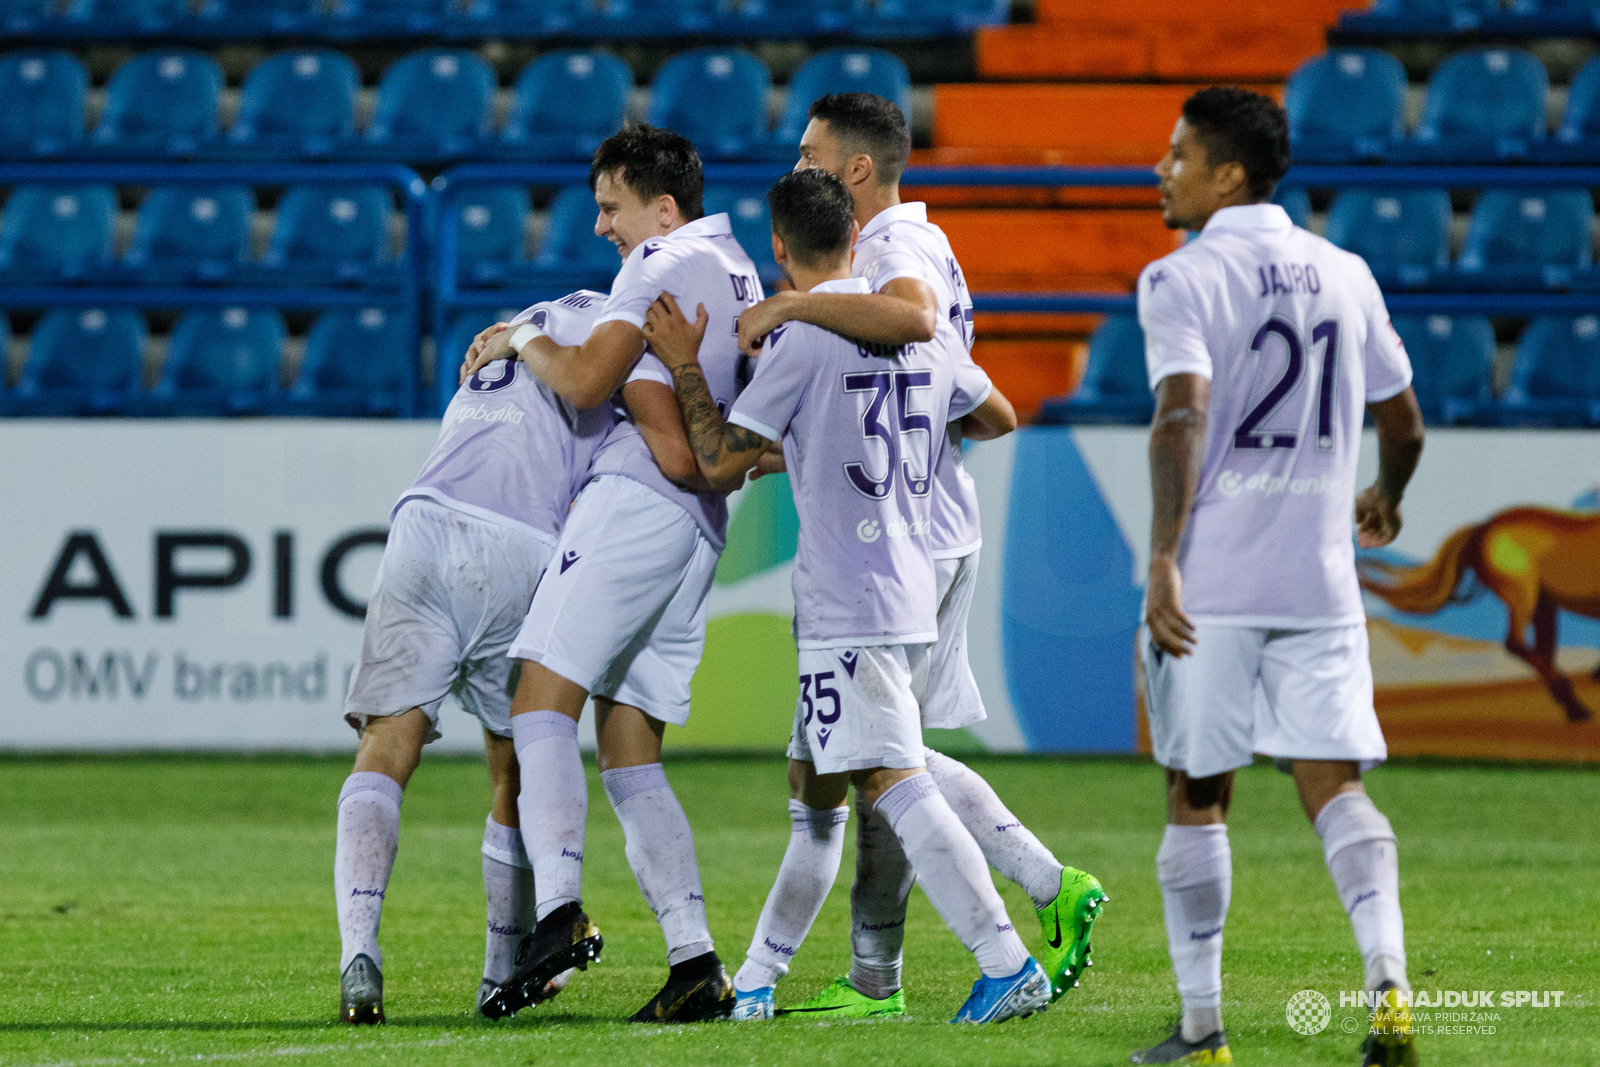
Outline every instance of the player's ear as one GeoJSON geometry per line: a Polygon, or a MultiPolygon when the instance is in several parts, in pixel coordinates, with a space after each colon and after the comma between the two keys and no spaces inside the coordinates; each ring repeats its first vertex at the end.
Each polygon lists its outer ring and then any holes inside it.
{"type": "Polygon", "coordinates": [[[774,261],[781,267],[786,266],[788,261],[787,249],[778,233],[775,229],[771,234],[771,239],[774,261]]]}
{"type": "Polygon", "coordinates": [[[656,210],[658,222],[663,230],[669,230],[679,219],[679,209],[675,199],[671,194],[664,193],[656,199],[656,210]]]}
{"type": "Polygon", "coordinates": [[[1231,161],[1218,167],[1215,176],[1222,198],[1232,198],[1240,193],[1248,191],[1249,177],[1242,163],[1237,161],[1231,161]]]}
{"type": "Polygon", "coordinates": [[[859,238],[860,232],[860,227],[859,222],[853,220],[852,223],[849,244],[850,249],[853,250],[859,238]]]}
{"type": "Polygon", "coordinates": [[[875,167],[871,155],[864,153],[858,153],[850,157],[846,170],[846,186],[858,185],[875,180],[875,167]]]}

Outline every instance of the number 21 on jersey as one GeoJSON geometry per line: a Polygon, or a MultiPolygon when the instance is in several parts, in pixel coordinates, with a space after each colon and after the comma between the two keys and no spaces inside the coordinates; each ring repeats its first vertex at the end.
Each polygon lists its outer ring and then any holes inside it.
{"type": "Polygon", "coordinates": [[[1300,442],[1297,430],[1261,430],[1261,424],[1269,419],[1295,391],[1307,369],[1307,354],[1322,345],[1319,380],[1317,386],[1317,448],[1322,451],[1333,450],[1333,406],[1339,343],[1339,322],[1328,318],[1312,328],[1308,344],[1304,343],[1293,325],[1278,317],[1272,317],[1258,330],[1250,346],[1250,353],[1261,356],[1271,337],[1279,338],[1285,350],[1287,362],[1282,375],[1262,399],[1245,416],[1233,434],[1233,448],[1253,450],[1296,449],[1300,442]]]}

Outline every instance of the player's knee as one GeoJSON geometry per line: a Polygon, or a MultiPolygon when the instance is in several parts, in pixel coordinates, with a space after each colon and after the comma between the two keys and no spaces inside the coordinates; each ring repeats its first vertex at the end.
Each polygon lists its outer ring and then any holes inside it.
{"type": "Polygon", "coordinates": [[[1199,811],[1224,805],[1230,780],[1226,774],[1200,778],[1192,778],[1180,772],[1172,780],[1170,790],[1183,806],[1192,811],[1199,811]]]}

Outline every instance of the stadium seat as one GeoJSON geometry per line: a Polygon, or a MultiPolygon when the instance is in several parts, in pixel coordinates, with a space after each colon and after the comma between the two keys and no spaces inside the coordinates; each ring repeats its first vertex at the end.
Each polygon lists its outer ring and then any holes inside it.
{"type": "Polygon", "coordinates": [[[1071,396],[1047,399],[1042,404],[1038,422],[1048,424],[1077,424],[1147,422],[1155,408],[1147,377],[1143,333],[1135,315],[1108,315],[1090,337],[1088,359],[1082,386],[1071,396]]]}
{"type": "Polygon", "coordinates": [[[253,192],[248,186],[172,186],[153,189],[140,207],[130,248],[121,266],[132,280],[148,284],[175,284],[222,281],[237,273],[249,260],[251,223],[256,204],[253,192]]]}
{"type": "Polygon", "coordinates": [[[23,186],[15,188],[6,204],[0,228],[0,280],[7,284],[43,284],[89,279],[110,265],[113,253],[114,225],[117,209],[115,189],[103,185],[66,186],[23,186]]]}
{"type": "Polygon", "coordinates": [[[864,0],[744,0],[738,6],[731,23],[735,32],[747,35],[775,37],[805,37],[834,35],[851,32],[859,20],[871,11],[871,4],[864,0]]]}
{"type": "Polygon", "coordinates": [[[283,410],[290,413],[336,416],[396,415],[406,412],[416,341],[409,317],[395,311],[378,308],[325,311],[313,325],[307,339],[304,358],[283,410]]]}
{"type": "Polygon", "coordinates": [[[199,25],[208,29],[225,24],[228,35],[240,37],[275,35],[302,34],[314,28],[322,12],[322,0],[202,0],[197,13],[199,25]]]}
{"type": "Polygon", "coordinates": [[[1271,202],[1284,208],[1293,224],[1301,228],[1308,228],[1311,220],[1312,208],[1309,193],[1302,187],[1280,186],[1276,191],[1271,202]]]}
{"type": "Polygon", "coordinates": [[[19,36],[33,33],[54,19],[56,6],[53,0],[0,0],[0,27],[6,34],[19,36]]]}
{"type": "Polygon", "coordinates": [[[604,51],[568,50],[549,53],[529,64],[518,77],[514,87],[510,112],[500,139],[504,151],[520,158],[544,160],[569,159],[588,161],[601,141],[623,127],[633,79],[630,67],[618,57],[604,51]]]}
{"type": "Polygon", "coordinates": [[[335,152],[354,136],[354,104],[361,78],[353,62],[341,53],[326,49],[289,51],[272,56],[251,70],[244,83],[237,117],[226,138],[230,147],[279,155],[325,156],[335,152]]]}
{"type": "Polygon", "coordinates": [[[274,309],[237,308],[194,310],[182,316],[172,332],[162,373],[149,401],[151,408],[164,415],[224,415],[265,413],[279,392],[279,366],[287,330],[282,314],[274,309]]]}
{"type": "Polygon", "coordinates": [[[140,54],[116,69],[106,87],[104,111],[91,141],[103,151],[129,155],[151,154],[190,155],[215,138],[218,131],[218,101],[223,82],[222,70],[209,55],[191,50],[169,50],[140,54]]]}
{"type": "Polygon", "coordinates": [[[525,263],[525,226],[530,210],[528,191],[523,185],[471,187],[453,202],[457,241],[457,276],[461,285],[489,286],[505,284],[508,272],[525,263]]]}
{"type": "Polygon", "coordinates": [[[1553,137],[1539,146],[1536,155],[1540,161],[1554,163],[1589,163],[1600,161],[1600,57],[1587,61],[1572,79],[1562,119],[1553,137]]]}
{"type": "Polygon", "coordinates": [[[91,29],[95,36],[151,36],[169,34],[188,14],[188,3],[184,0],[72,0],[65,13],[65,21],[73,28],[91,29]]]}
{"type": "Polygon", "coordinates": [[[1583,189],[1569,190],[1491,190],[1482,194],[1472,214],[1465,244],[1450,281],[1471,288],[1525,288],[1564,287],[1591,265],[1591,226],[1595,215],[1589,191],[1583,189]]]}
{"type": "Polygon", "coordinates": [[[1372,23],[1376,28],[1405,33],[1436,33],[1472,30],[1480,27],[1485,16],[1494,14],[1499,8],[1499,0],[1375,0],[1370,15],[1362,18],[1363,23],[1372,23]]]}
{"type": "Polygon", "coordinates": [[[911,122],[910,76],[903,62],[891,53],[872,48],[839,48],[820,53],[806,62],[790,80],[784,113],[765,154],[775,159],[792,160],[808,122],[807,110],[815,100],[830,93],[871,92],[895,101],[911,122]]]}
{"type": "Polygon", "coordinates": [[[1442,63],[1431,78],[1420,121],[1410,140],[1392,145],[1388,156],[1398,161],[1456,163],[1526,159],[1545,136],[1548,77],[1542,63],[1528,52],[1505,48],[1479,48],[1456,53],[1442,63]]]}
{"type": "Polygon", "coordinates": [[[855,25],[856,35],[890,39],[925,38],[968,35],[979,27],[1005,24],[1010,18],[1010,0],[877,0],[870,16],[859,19],[855,25]]]}
{"type": "Polygon", "coordinates": [[[574,185],[563,188],[552,202],[545,234],[539,248],[525,272],[519,274],[518,283],[554,295],[563,295],[581,287],[608,291],[622,263],[615,247],[608,241],[595,235],[596,205],[588,186],[574,185]]]}
{"type": "Polygon", "coordinates": [[[705,190],[704,209],[706,215],[726,212],[729,216],[734,237],[756,265],[763,284],[769,288],[783,276],[773,257],[771,242],[771,218],[766,198],[767,186],[744,186],[708,185],[705,190]]]}
{"type": "Polygon", "coordinates": [[[0,98],[7,105],[0,112],[0,155],[11,160],[61,155],[84,137],[85,128],[85,104],[89,79],[81,62],[69,52],[31,50],[11,52],[0,57],[0,98]]]}
{"type": "Polygon", "coordinates": [[[596,36],[653,37],[672,35],[703,34],[715,28],[719,7],[717,0],[607,0],[602,4],[591,4],[593,15],[590,21],[592,31],[596,36]]]}
{"type": "Polygon", "coordinates": [[[1442,190],[1413,189],[1393,190],[1354,189],[1341,192],[1330,206],[1326,236],[1331,242],[1364,258],[1381,285],[1422,286],[1449,267],[1451,206],[1448,194],[1442,190]]]}
{"type": "Polygon", "coordinates": [[[648,123],[673,130],[691,139],[703,157],[711,159],[738,158],[758,149],[767,142],[766,101],[772,82],[765,63],[744,50],[707,48],[678,53],[663,65],[652,83],[648,123]]]}
{"type": "Polygon", "coordinates": [[[330,36],[356,40],[388,36],[418,36],[435,34],[456,5],[446,0],[335,0],[328,14],[328,29],[330,36]]]}
{"type": "Polygon", "coordinates": [[[1509,387],[1496,409],[1500,423],[1522,425],[1565,426],[1600,424],[1600,317],[1588,315],[1574,318],[1539,318],[1530,324],[1518,345],[1509,387]]]}
{"type": "Polygon", "coordinates": [[[315,185],[295,187],[286,192],[276,208],[276,225],[261,266],[266,280],[287,284],[317,284],[323,282],[358,284],[386,280],[385,265],[390,263],[388,221],[392,203],[388,188],[375,185],[315,185]]]}
{"type": "Polygon", "coordinates": [[[364,136],[368,148],[386,156],[408,160],[448,158],[464,154],[491,137],[496,78],[484,60],[463,49],[426,49],[400,58],[386,71],[378,87],[376,109],[364,136]]]}
{"type": "Polygon", "coordinates": [[[1404,138],[1404,108],[1407,84],[1404,68],[1394,56],[1370,47],[1332,50],[1305,63],[1291,77],[1286,88],[1285,105],[1289,118],[1292,155],[1297,163],[1337,163],[1381,159],[1390,143],[1404,138]]]}
{"type": "Polygon", "coordinates": [[[142,315],[129,309],[76,308],[51,310],[36,324],[31,337],[30,353],[12,398],[18,413],[55,416],[120,414],[135,409],[141,400],[144,349],[148,334],[142,315]]]}
{"type": "Polygon", "coordinates": [[[1413,388],[1426,421],[1448,425],[1471,421],[1479,409],[1490,400],[1496,344],[1493,328],[1485,316],[1394,316],[1393,326],[1405,345],[1413,370],[1413,388]]]}
{"type": "Polygon", "coordinates": [[[457,27],[466,31],[482,33],[491,28],[497,37],[532,36],[554,37],[572,33],[582,25],[591,8],[584,0],[468,0],[465,8],[454,21],[457,27]]]}

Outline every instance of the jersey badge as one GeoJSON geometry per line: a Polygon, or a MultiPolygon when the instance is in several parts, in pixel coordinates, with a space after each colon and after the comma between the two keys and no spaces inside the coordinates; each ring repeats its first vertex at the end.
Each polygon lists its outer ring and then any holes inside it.
{"type": "Polygon", "coordinates": [[[839,655],[839,659],[841,664],[849,676],[853,679],[858,660],[858,652],[853,649],[839,655]]]}
{"type": "Polygon", "coordinates": [[[568,569],[580,559],[580,554],[574,550],[569,549],[564,552],[561,562],[560,569],[560,573],[564,574],[568,569]]]}

